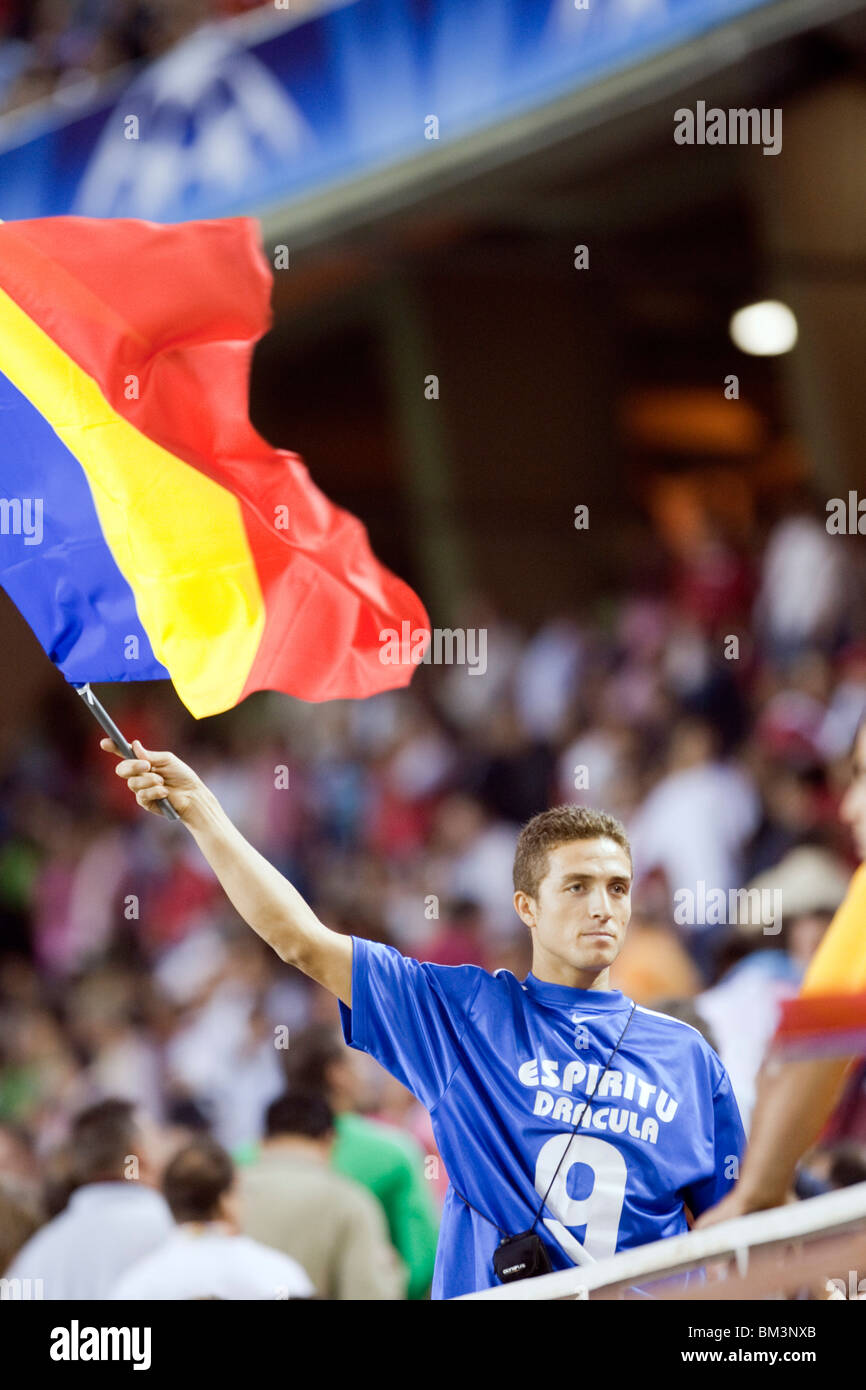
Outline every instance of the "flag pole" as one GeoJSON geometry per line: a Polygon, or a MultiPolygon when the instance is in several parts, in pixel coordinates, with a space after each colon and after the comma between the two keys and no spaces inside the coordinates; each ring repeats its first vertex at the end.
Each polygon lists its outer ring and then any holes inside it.
{"type": "MultiPolygon", "coordinates": [[[[126,758],[137,759],[137,754],[119,730],[91,689],[89,683],[73,687],[106,733],[126,758]]],[[[168,800],[164,798],[154,803],[166,818],[176,821],[182,819],[168,800]]]]}

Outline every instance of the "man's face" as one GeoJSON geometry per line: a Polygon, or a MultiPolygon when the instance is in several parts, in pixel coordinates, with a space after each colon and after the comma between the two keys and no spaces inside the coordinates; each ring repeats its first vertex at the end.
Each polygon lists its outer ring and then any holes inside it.
{"type": "Polygon", "coordinates": [[[856,847],[861,860],[866,860],[866,725],[860,731],[855,744],[851,782],[841,803],[840,814],[843,821],[851,828],[856,847]]]}
{"type": "Polygon", "coordinates": [[[533,973],[538,975],[541,967],[545,972],[543,978],[560,979],[562,983],[579,983],[569,978],[573,971],[596,977],[611,965],[621,950],[631,912],[630,896],[632,876],[628,853],[608,836],[589,840],[575,840],[555,847],[547,853],[547,869],[535,899],[517,891],[514,904],[520,918],[529,926],[533,940],[533,973]]]}

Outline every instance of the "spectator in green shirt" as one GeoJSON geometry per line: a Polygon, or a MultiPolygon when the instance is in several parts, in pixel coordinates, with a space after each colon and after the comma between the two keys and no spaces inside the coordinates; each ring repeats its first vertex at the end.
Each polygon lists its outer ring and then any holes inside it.
{"type": "Polygon", "coordinates": [[[438,1230],[438,1215],[424,1171],[424,1155],[413,1137],[358,1113],[364,1102],[367,1086],[364,1069],[367,1059],[345,1046],[339,1026],[325,1023],[312,1025],[292,1038],[284,1057],[288,1084],[323,1094],[335,1114],[336,1138],[331,1161],[335,1170],[367,1187],[382,1204],[391,1241],[409,1269],[408,1296],[411,1300],[427,1298],[432,1280],[438,1230]]]}

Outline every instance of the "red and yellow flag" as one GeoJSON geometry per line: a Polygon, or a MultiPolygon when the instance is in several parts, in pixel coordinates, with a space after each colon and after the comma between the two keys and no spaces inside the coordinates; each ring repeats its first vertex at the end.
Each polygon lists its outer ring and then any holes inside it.
{"type": "Polygon", "coordinates": [[[866,865],[861,865],[854,875],[845,898],[835,914],[808,968],[798,998],[783,1003],[781,1020],[774,1039],[775,1048],[789,1056],[856,1055],[866,1051],[866,865]]]}
{"type": "Polygon", "coordinates": [[[364,696],[409,683],[415,663],[382,662],[381,630],[430,631],[420,598],[373,556],[363,523],[325,498],[296,454],[269,446],[248,421],[248,380],[253,346],[269,326],[271,277],[254,220],[242,218],[164,226],[140,221],[62,217],[0,225],[0,466],[5,512],[0,545],[0,580],[52,659],[71,683],[171,678],[182,700],[196,718],[227,710],[255,690],[274,689],[311,701],[364,696]]]}

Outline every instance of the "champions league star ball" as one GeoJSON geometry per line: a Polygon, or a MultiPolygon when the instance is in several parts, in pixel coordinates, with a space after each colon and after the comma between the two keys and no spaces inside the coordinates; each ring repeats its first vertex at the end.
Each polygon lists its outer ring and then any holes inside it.
{"type": "Polygon", "coordinates": [[[145,70],[123,93],[105,125],[84,175],[72,210],[79,215],[106,217],[131,217],[159,220],[170,211],[174,221],[179,207],[190,218],[224,214],[227,197],[266,196],[272,186],[285,186],[287,167],[312,138],[308,128],[292,98],[248,48],[240,48],[216,26],[202,27],[145,70]]]}

